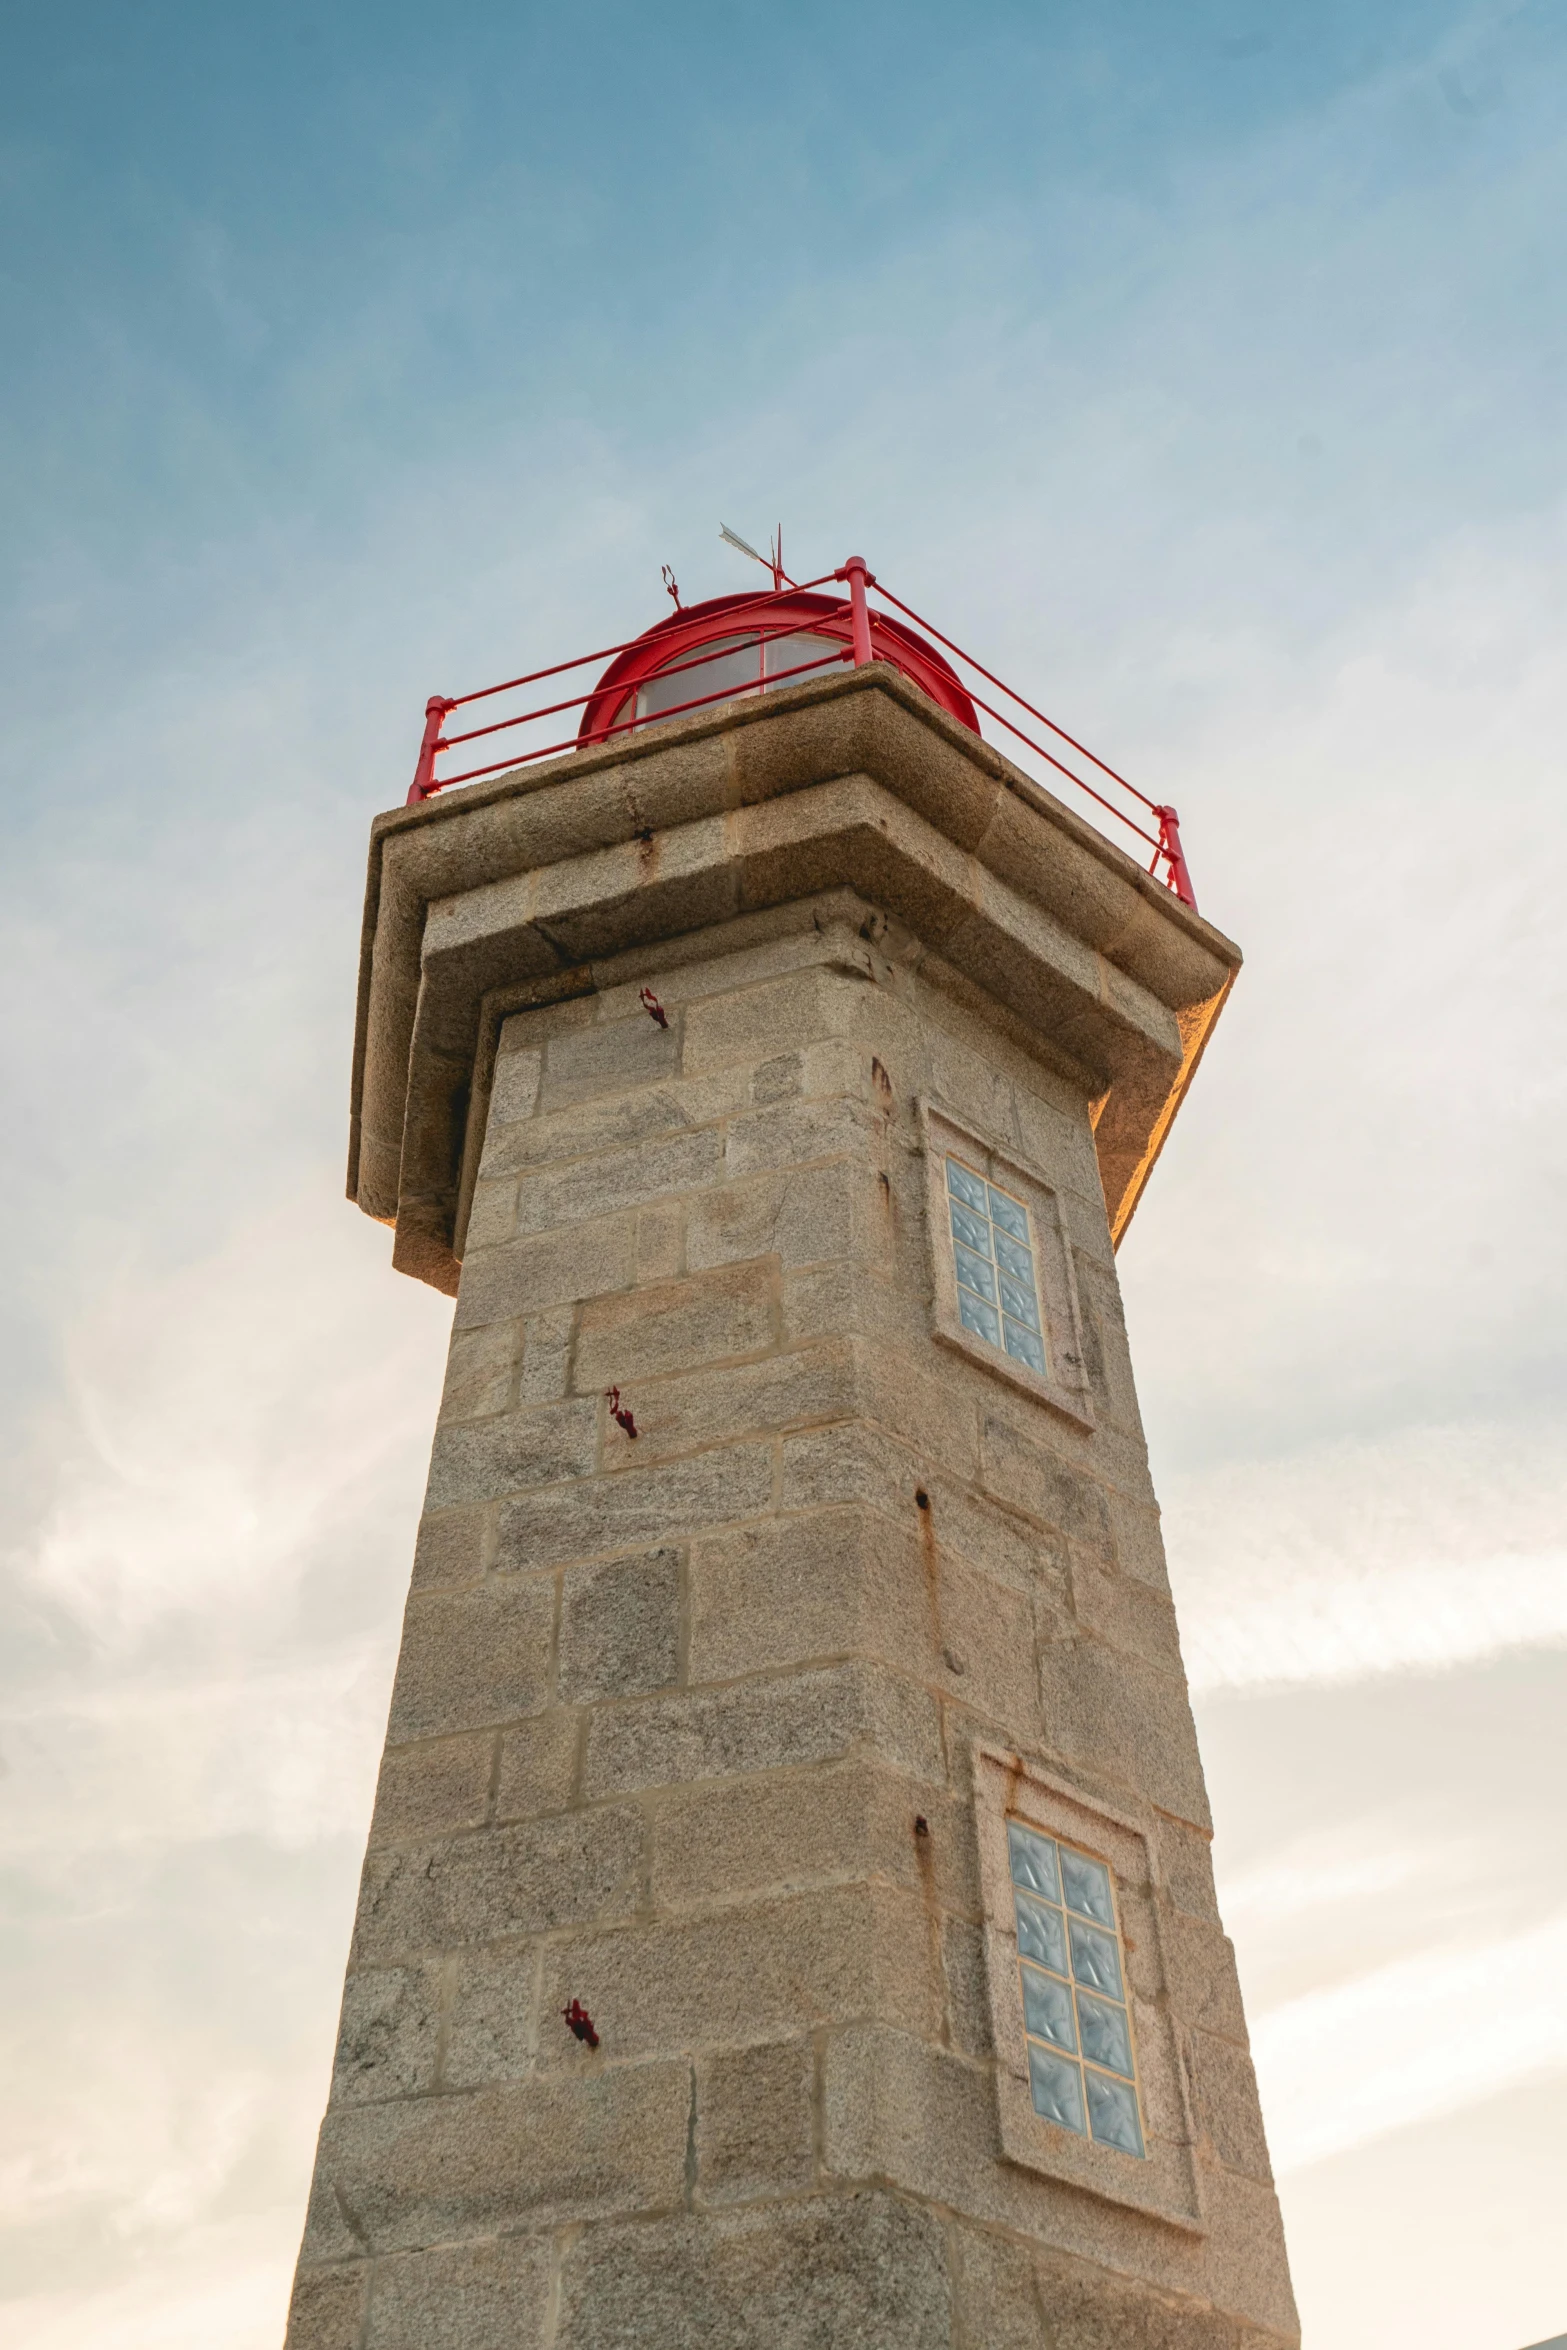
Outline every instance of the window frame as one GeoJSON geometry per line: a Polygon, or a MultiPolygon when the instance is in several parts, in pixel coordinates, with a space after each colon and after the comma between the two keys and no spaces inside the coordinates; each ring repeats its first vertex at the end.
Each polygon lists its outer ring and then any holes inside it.
{"type": "Polygon", "coordinates": [[[1195,2234],[1206,2233],[1194,2123],[1184,2069],[1178,2058],[1153,1887],[1150,1835],[1143,1825],[1015,1752],[976,1742],[973,1753],[987,1980],[1002,2150],[1008,2160],[1195,2234]],[[1028,2063],[1015,1902],[1007,1829],[1009,1819],[1099,1861],[1111,1874],[1144,2153],[1140,2158],[1051,2122],[1035,2110],[1028,2063]]]}
{"type": "Polygon", "coordinates": [[[1086,1430],[1095,1425],[1076,1279],[1056,1192],[1043,1177],[932,1100],[921,1099],[919,1108],[927,1178],[927,1219],[933,1291],[933,1336],[992,1376],[1006,1380],[1086,1430]],[[961,1317],[945,1161],[952,1156],[1023,1205],[1030,1224],[1046,1369],[1043,1374],[967,1328],[961,1317]]]}
{"type": "MultiPolygon", "coordinates": [[[[1019,1996],[1023,2003],[1025,2056],[1033,2046],[1075,2070],[1081,2093],[1082,2127],[1071,2134],[1119,2152],[1126,2160],[1147,2160],[1147,2134],[1120,1901],[1114,1870],[1103,1856],[1066,1837],[1050,1835],[1035,1821],[1010,1812],[1005,1819],[1015,1927],[1020,1927],[1023,1901],[1052,1911],[1058,1920],[1062,1937],[1060,1966],[1048,1965],[1018,1945],[1019,1996]],[[1115,2145],[1094,2130],[1087,2076],[1100,2073],[1132,2095],[1139,2142],[1135,2149],[1115,2145]],[[1109,2066],[1089,2056],[1083,2045],[1082,2001],[1085,1996],[1120,2012],[1126,2029],[1128,2068],[1109,2066]],[[1067,1991],[1073,2040],[1071,2047],[1029,2028],[1027,1981],[1032,1971],[1067,1991]],[[1072,1936],[1073,1921],[1113,1940],[1119,1993],[1084,1983],[1078,1972],[1077,1949],[1072,1936]],[[1103,1875],[1108,1889],[1109,1916],[1107,1920],[1068,1901],[1064,1883],[1066,1854],[1086,1861],[1103,1875]],[[1022,1884],[1012,1846],[1013,1831],[1050,1846],[1057,1886],[1052,1894],[1022,1884]]],[[[1070,2129],[1070,2125],[1041,2116],[1054,2127],[1070,2129]]]]}

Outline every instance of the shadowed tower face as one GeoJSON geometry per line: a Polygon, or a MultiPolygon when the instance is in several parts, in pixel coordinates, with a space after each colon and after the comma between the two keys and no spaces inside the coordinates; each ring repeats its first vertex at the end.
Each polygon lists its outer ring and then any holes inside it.
{"type": "Polygon", "coordinates": [[[818,2350],[1260,2350],[1298,2337],[1235,1973],[1212,1893],[1210,1827],[1122,1321],[1113,1250],[1240,958],[1227,941],[880,659],[645,728],[376,822],[356,1059],[354,1196],[397,1227],[396,1262],[455,1293],[454,1329],[289,2335],[290,2350],[818,2350]]]}

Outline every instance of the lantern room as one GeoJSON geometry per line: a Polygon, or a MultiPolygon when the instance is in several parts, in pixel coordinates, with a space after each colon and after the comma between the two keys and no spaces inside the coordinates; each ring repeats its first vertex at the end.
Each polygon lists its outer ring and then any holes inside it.
{"type": "MultiPolygon", "coordinates": [[[[584,746],[613,734],[823,674],[855,659],[853,610],[848,599],[787,588],[769,596],[730,594],[674,611],[627,646],[607,668],[587,702],[578,734],[584,746]]],[[[951,715],[975,733],[981,731],[974,705],[947,660],[917,632],[881,610],[868,608],[869,656],[899,669],[951,715]]]]}

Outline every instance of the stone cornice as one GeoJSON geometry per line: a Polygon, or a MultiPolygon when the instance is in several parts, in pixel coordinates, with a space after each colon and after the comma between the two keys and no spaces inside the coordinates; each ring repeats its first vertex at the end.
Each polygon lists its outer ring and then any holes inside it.
{"type": "Polygon", "coordinates": [[[630,959],[828,893],[853,892],[911,932],[930,956],[988,997],[1094,1100],[1097,1151],[1113,1236],[1124,1232],[1242,958],[1234,946],[1068,808],[879,663],[680,721],[377,817],[372,827],[354,1055],[348,1193],[368,1214],[398,1225],[397,1262],[440,1287],[454,1289],[467,1114],[488,1000],[543,1001],[625,981],[630,959]]]}

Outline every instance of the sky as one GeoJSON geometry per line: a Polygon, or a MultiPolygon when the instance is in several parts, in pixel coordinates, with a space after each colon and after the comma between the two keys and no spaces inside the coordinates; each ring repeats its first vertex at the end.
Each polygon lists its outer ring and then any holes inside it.
{"type": "Polygon", "coordinates": [[[1248,963],[1120,1261],[1307,2350],[1516,2350],[1567,2327],[1558,2237],[1567,2197],[1567,1344],[1567,1114],[1557,836],[1567,718],[1565,7],[1187,0],[1185,5],[798,5],[235,7],[10,4],[0,16],[0,253],[9,353],[0,411],[7,1277],[0,1295],[0,2040],[0,2342],[29,2350],[277,2350],[319,2107],[451,1308],[390,1269],[387,1236],[342,1201],[348,1066],[367,822],[406,791],[425,700],[626,636],[658,616],[666,561],[690,598],[754,584],[719,521],[814,572],[862,550],[887,583],[1153,793],[1178,805],[1200,901],[1248,963]]]}

